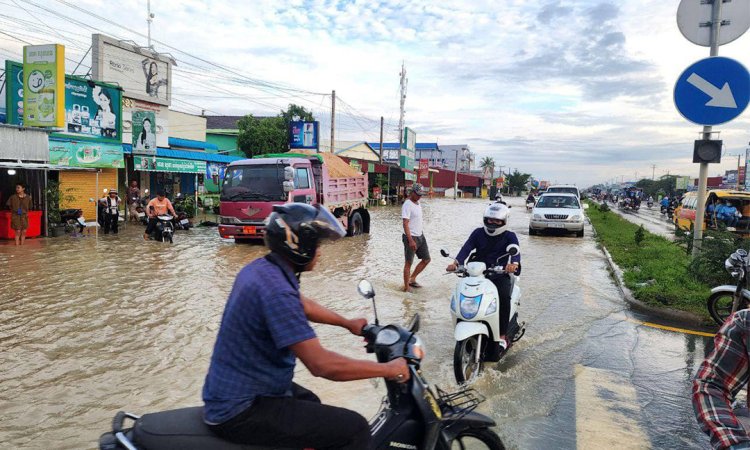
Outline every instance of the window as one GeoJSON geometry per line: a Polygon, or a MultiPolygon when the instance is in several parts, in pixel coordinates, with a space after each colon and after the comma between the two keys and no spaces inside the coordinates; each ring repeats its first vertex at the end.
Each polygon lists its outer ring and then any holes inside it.
{"type": "Polygon", "coordinates": [[[227,170],[222,188],[221,201],[273,201],[282,200],[286,198],[282,188],[284,165],[258,165],[252,165],[232,167],[227,170]]]}
{"type": "Polygon", "coordinates": [[[308,172],[306,168],[296,168],[295,171],[295,189],[309,189],[310,187],[309,176],[308,172]]]}

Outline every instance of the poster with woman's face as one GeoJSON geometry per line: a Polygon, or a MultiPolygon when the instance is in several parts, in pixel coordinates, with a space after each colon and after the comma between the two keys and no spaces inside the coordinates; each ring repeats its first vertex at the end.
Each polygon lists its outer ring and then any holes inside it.
{"type": "Polygon", "coordinates": [[[152,111],[134,111],[132,114],[132,146],[134,154],[152,155],[156,155],[156,136],[155,113],[152,111]]]}

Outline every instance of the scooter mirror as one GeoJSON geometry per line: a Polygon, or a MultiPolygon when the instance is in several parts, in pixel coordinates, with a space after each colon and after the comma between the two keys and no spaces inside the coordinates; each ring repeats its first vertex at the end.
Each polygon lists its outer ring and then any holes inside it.
{"type": "Polygon", "coordinates": [[[368,299],[374,298],[375,294],[374,289],[371,283],[367,280],[361,280],[358,285],[357,289],[358,289],[359,294],[368,299]]]}
{"type": "Polygon", "coordinates": [[[407,328],[410,332],[415,333],[419,331],[421,319],[420,321],[420,316],[417,312],[412,318],[407,328]]]}
{"type": "Polygon", "coordinates": [[[443,257],[449,257],[449,253],[444,249],[442,249],[441,248],[440,253],[443,257]]]}
{"type": "Polygon", "coordinates": [[[514,256],[520,253],[520,248],[519,246],[515,244],[510,244],[506,249],[507,252],[512,256],[514,256]]]}

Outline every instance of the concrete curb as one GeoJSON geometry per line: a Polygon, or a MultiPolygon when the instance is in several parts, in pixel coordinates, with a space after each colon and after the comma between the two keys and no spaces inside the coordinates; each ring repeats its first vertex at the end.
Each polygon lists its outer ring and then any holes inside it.
{"type": "MultiPolygon", "coordinates": [[[[604,255],[610,270],[613,275],[616,284],[626,302],[633,309],[653,316],[659,319],[666,319],[681,325],[690,327],[705,328],[707,323],[701,316],[688,312],[653,306],[645,303],[636,299],[625,283],[623,277],[623,272],[613,260],[610,254],[604,245],[600,241],[596,241],[604,255]]],[[[595,238],[597,233],[595,228],[589,219],[595,238]]]]}

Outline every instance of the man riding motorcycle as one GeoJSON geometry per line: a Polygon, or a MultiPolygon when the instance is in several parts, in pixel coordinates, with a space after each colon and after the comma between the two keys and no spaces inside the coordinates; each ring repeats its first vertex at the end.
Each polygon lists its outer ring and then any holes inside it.
{"type": "MultiPolygon", "coordinates": [[[[471,260],[485,263],[488,268],[503,262],[496,260],[501,256],[505,255],[507,247],[511,244],[519,244],[518,238],[514,232],[508,230],[507,224],[509,217],[509,208],[502,204],[495,203],[486,208],[483,218],[484,226],[474,230],[458,254],[455,261],[446,267],[446,271],[455,271],[459,264],[463,265],[470,253],[475,250],[471,260]]],[[[506,273],[487,277],[497,286],[500,303],[499,308],[500,332],[501,336],[500,343],[501,347],[507,348],[508,344],[506,335],[510,317],[511,284],[510,273],[520,276],[520,253],[514,256],[508,256],[505,268],[506,273]]]]}
{"type": "Polygon", "coordinates": [[[272,253],[245,266],[238,274],[226,305],[203,389],[204,420],[212,431],[223,438],[237,443],[297,448],[356,449],[370,449],[371,437],[368,422],[356,412],[322,404],[316,395],[293,382],[296,358],[300,359],[314,376],[340,381],[385,377],[397,382],[406,382],[411,374],[403,357],[386,363],[352,359],[323,348],[308,321],[339,326],[358,336],[368,321],[364,319],[346,319],[303,295],[299,292],[299,274],[314,268],[320,256],[320,242],[325,239],[338,239],[346,234],[339,221],[325,208],[299,203],[274,205],[274,212],[269,216],[265,233],[265,243],[272,253]]]}
{"type": "Polygon", "coordinates": [[[169,212],[175,217],[177,216],[172,204],[169,199],[166,198],[166,193],[160,190],[157,194],[157,198],[150,200],[147,206],[148,224],[144,234],[144,240],[148,240],[150,235],[156,227],[158,220],[158,216],[165,215],[169,212]]]}

